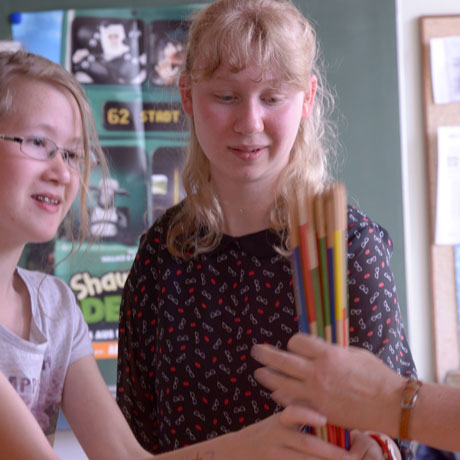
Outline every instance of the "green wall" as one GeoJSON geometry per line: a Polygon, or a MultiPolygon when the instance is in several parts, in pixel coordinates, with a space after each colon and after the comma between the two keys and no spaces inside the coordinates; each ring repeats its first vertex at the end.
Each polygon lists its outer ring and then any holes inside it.
{"type": "MultiPolygon", "coordinates": [[[[343,156],[340,177],[346,182],[350,203],[358,205],[371,217],[388,229],[393,239],[394,247],[392,266],[395,273],[401,306],[406,318],[406,301],[401,171],[399,127],[397,65],[396,46],[396,23],[395,1],[388,0],[296,0],[297,5],[315,23],[325,62],[329,85],[337,91],[338,124],[343,156]]],[[[0,7],[0,39],[10,39],[8,18],[11,12],[77,8],[107,7],[116,8],[176,5],[198,3],[197,1],[175,0],[133,0],[129,3],[119,0],[2,0],[0,7]]]]}

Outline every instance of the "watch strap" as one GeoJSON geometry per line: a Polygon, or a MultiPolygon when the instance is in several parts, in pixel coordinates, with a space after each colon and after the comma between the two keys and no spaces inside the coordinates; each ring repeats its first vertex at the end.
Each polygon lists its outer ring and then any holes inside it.
{"type": "Polygon", "coordinates": [[[407,381],[403,391],[401,403],[400,430],[399,438],[403,440],[410,440],[409,430],[410,424],[411,411],[415,405],[418,395],[419,390],[422,385],[422,381],[410,377],[407,381]]]}

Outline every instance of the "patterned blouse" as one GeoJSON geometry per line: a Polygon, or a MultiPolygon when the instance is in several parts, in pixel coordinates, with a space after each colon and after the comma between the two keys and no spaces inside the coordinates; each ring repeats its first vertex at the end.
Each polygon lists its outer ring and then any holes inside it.
{"type": "MultiPolygon", "coordinates": [[[[268,230],[240,237],[223,236],[221,243],[215,250],[186,261],[172,256],[167,250],[165,241],[170,218],[176,208],[158,219],[143,237],[123,292],[120,315],[117,401],[139,442],[152,453],[162,453],[237,430],[271,415],[281,408],[270,399],[270,392],[256,382],[252,374],[260,365],[249,355],[254,343],[269,343],[284,349],[288,340],[298,329],[290,262],[272,248],[280,243],[278,235],[268,230]]],[[[386,231],[355,208],[348,207],[348,287],[350,318],[350,345],[367,348],[398,373],[407,377],[415,374],[415,367],[403,327],[390,260],[392,249],[391,239],[386,231]]],[[[398,442],[404,459],[414,458],[409,445],[398,442]]]]}

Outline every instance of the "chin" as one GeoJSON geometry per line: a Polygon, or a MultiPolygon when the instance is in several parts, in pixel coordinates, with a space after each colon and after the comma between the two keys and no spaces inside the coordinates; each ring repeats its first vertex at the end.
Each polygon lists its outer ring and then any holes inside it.
{"type": "Polygon", "coordinates": [[[57,228],[55,231],[45,232],[38,232],[30,238],[30,243],[39,244],[47,243],[51,241],[57,237],[57,228]]]}
{"type": "Polygon", "coordinates": [[[49,243],[54,240],[54,237],[50,238],[45,238],[46,237],[42,238],[37,238],[28,242],[31,244],[44,244],[49,243]]]}

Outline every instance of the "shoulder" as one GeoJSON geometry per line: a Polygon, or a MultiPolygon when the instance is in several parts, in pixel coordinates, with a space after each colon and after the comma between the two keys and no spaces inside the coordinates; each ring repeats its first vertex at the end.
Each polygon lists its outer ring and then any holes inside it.
{"type": "Polygon", "coordinates": [[[43,272],[30,270],[18,267],[17,270],[21,277],[26,283],[30,287],[51,290],[49,291],[54,291],[61,292],[65,294],[72,292],[68,286],[64,281],[53,275],[49,274],[43,272]]]}
{"type": "Polygon", "coordinates": [[[390,236],[387,230],[381,225],[370,218],[366,213],[354,206],[348,206],[348,236],[349,252],[356,252],[356,247],[358,246],[362,248],[366,247],[369,242],[375,242],[387,249],[391,256],[393,244],[390,236]]]}
{"type": "Polygon", "coordinates": [[[175,218],[182,208],[182,203],[179,204],[167,209],[164,214],[157,218],[151,226],[140,238],[138,250],[131,270],[131,274],[134,269],[149,265],[160,257],[169,258],[169,252],[167,248],[167,240],[168,232],[175,218]]]}
{"type": "Polygon", "coordinates": [[[165,211],[165,213],[158,217],[148,230],[141,238],[141,240],[156,238],[159,236],[163,236],[166,238],[167,233],[175,218],[181,211],[183,207],[183,202],[181,202],[176,205],[169,208],[165,211]]]}
{"type": "Polygon", "coordinates": [[[47,311],[54,306],[60,309],[73,309],[76,305],[75,297],[71,289],[64,281],[53,275],[44,273],[39,271],[34,271],[21,268],[17,268],[19,274],[26,284],[29,291],[32,296],[36,295],[46,303],[47,307],[47,311]]]}
{"type": "Polygon", "coordinates": [[[55,276],[37,271],[32,271],[18,268],[18,272],[25,283],[29,292],[34,320],[35,324],[48,341],[47,349],[52,353],[59,352],[59,361],[65,363],[70,363],[82,357],[94,353],[88,333],[88,327],[85,321],[81,310],[77,303],[74,293],[66,283],[55,276]]]}

